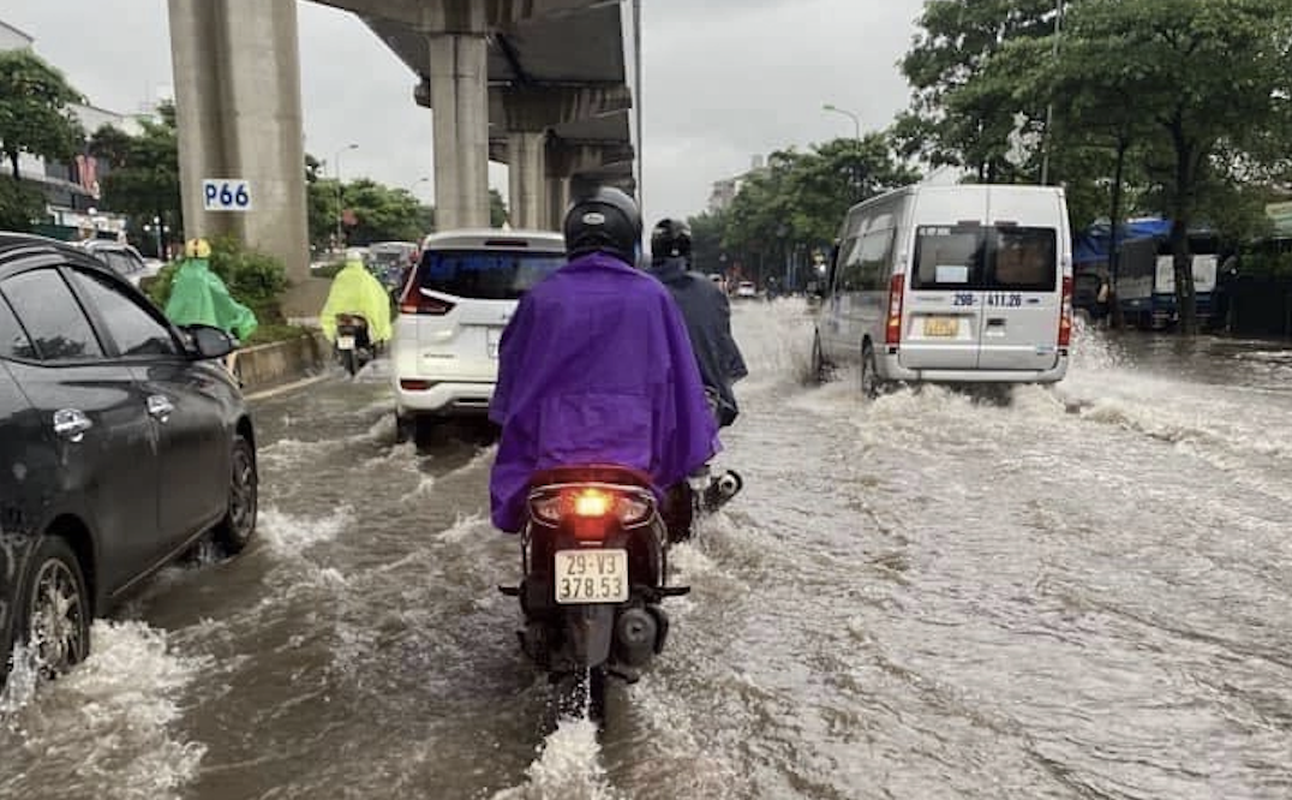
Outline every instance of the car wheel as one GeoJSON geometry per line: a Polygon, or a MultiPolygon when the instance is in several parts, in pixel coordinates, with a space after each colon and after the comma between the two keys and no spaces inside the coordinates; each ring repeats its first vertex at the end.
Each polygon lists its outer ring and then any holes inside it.
{"type": "Polygon", "coordinates": [[[823,384],[829,381],[831,374],[831,367],[824,357],[819,334],[815,334],[814,339],[811,358],[811,377],[812,381],[818,384],[823,384]]]}
{"type": "Polygon", "coordinates": [[[863,347],[860,381],[860,389],[864,398],[872,400],[880,395],[880,381],[877,371],[877,364],[873,346],[867,342],[863,347]]]}
{"type": "Polygon", "coordinates": [[[57,536],[47,536],[42,539],[33,556],[27,579],[20,588],[15,644],[25,645],[34,655],[42,677],[54,678],[65,673],[88,656],[90,647],[90,627],[92,608],[81,565],[67,541],[57,536]]]}
{"type": "Polygon", "coordinates": [[[233,441],[232,461],[227,510],[225,518],[216,529],[216,541],[232,554],[240,553],[251,540],[257,524],[258,504],[258,476],[254,451],[248,440],[239,434],[233,441]]]}

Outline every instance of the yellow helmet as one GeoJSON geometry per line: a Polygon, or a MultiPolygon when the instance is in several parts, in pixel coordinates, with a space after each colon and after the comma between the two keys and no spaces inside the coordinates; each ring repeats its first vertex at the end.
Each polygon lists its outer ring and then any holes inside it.
{"type": "Polygon", "coordinates": [[[211,251],[210,243],[204,238],[195,238],[187,241],[185,247],[185,255],[189,258],[209,258],[211,251]]]}

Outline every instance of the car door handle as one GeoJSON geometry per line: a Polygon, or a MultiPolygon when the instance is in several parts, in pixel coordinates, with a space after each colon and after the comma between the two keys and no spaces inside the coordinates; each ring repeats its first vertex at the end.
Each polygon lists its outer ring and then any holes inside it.
{"type": "Polygon", "coordinates": [[[93,427],[93,422],[82,411],[74,409],[61,409],[55,412],[53,419],[53,428],[56,435],[72,443],[80,443],[84,438],[85,433],[93,427]]]}
{"type": "Polygon", "coordinates": [[[174,405],[168,398],[162,395],[152,395],[147,398],[147,409],[149,414],[160,422],[166,423],[174,410],[174,405]]]}

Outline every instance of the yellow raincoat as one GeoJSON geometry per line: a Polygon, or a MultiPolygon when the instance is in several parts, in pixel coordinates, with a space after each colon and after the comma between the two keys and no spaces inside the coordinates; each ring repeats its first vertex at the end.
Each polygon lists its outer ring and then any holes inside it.
{"type": "Polygon", "coordinates": [[[348,255],[345,266],[336,274],[331,285],[327,301],[320,314],[320,325],[326,338],[334,343],[336,336],[336,315],[349,314],[361,316],[368,322],[368,338],[374,343],[388,341],[392,335],[390,316],[391,300],[384,287],[367,269],[358,255],[348,255]]]}

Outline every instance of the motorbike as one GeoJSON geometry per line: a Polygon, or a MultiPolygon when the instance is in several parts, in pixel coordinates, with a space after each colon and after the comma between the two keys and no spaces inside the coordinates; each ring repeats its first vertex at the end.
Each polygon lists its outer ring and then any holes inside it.
{"type": "MultiPolygon", "coordinates": [[[[605,722],[607,682],[612,679],[635,683],[655,656],[663,651],[669,632],[669,617],[660,604],[666,599],[688,595],[690,587],[669,583],[668,555],[672,537],[646,473],[616,465],[592,464],[554,468],[535,475],[530,484],[526,523],[521,536],[522,580],[518,586],[499,586],[501,593],[518,598],[526,621],[518,635],[523,652],[543,670],[556,687],[559,712],[605,722]]],[[[724,492],[732,488],[725,475],[712,483],[726,482],[724,492]]]]}
{"type": "Polygon", "coordinates": [[[367,321],[362,316],[344,313],[336,315],[336,338],[334,351],[337,358],[352,377],[376,356],[376,346],[369,338],[367,321]]]}

